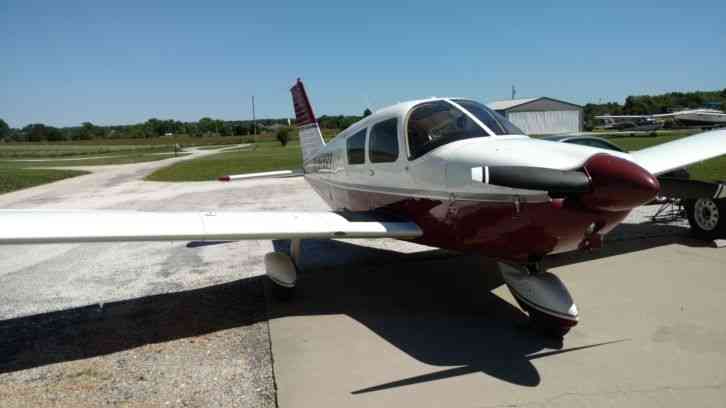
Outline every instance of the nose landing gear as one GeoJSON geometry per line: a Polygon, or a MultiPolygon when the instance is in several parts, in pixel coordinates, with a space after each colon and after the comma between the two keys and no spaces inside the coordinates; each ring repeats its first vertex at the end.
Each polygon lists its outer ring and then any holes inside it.
{"type": "Polygon", "coordinates": [[[531,323],[533,327],[547,334],[560,337],[565,335],[570,329],[578,323],[578,310],[569,292],[560,279],[554,274],[544,271],[540,264],[521,266],[516,266],[500,262],[498,263],[500,271],[510,291],[521,307],[529,314],[531,323]]]}
{"type": "Polygon", "coordinates": [[[265,255],[265,261],[266,273],[272,284],[272,293],[275,298],[282,301],[288,301],[294,296],[294,292],[297,280],[297,270],[301,249],[301,243],[299,239],[293,239],[291,242],[290,255],[280,252],[272,252],[265,255]]]}

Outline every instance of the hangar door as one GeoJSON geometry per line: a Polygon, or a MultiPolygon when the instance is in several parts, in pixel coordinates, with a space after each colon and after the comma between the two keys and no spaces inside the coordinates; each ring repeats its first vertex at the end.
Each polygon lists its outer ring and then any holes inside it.
{"type": "Polygon", "coordinates": [[[507,118],[527,134],[550,134],[576,132],[580,131],[580,110],[554,110],[550,111],[507,112],[507,118]]]}

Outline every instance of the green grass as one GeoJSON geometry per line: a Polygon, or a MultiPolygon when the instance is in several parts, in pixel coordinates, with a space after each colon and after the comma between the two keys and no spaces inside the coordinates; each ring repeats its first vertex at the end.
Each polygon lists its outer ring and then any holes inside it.
{"type": "MultiPolygon", "coordinates": [[[[174,153],[164,154],[145,154],[134,152],[116,157],[107,157],[84,160],[58,160],[52,157],[45,161],[22,161],[0,160],[0,194],[51,182],[88,173],[84,171],[59,169],[43,169],[39,167],[66,167],[89,166],[123,164],[146,162],[161,160],[174,157],[174,153]]],[[[183,153],[178,156],[189,155],[183,153]]]]}
{"type": "Polygon", "coordinates": [[[107,145],[79,145],[57,144],[0,144],[0,159],[43,158],[59,158],[92,156],[113,155],[131,153],[143,153],[173,151],[173,147],[162,146],[126,145],[121,146],[107,145]]]}
{"type": "MultiPolygon", "coordinates": [[[[55,160],[52,158],[42,161],[4,161],[0,160],[0,168],[5,167],[19,168],[42,167],[67,167],[90,166],[126,164],[156,161],[175,157],[173,153],[157,154],[145,154],[133,153],[131,154],[96,158],[90,159],[68,160],[55,160]]],[[[176,156],[180,157],[188,155],[188,153],[181,153],[176,156]]]]}
{"type": "MultiPolygon", "coordinates": [[[[0,159],[7,158],[33,158],[114,155],[120,153],[128,153],[173,152],[176,144],[183,146],[224,146],[240,144],[242,140],[240,137],[200,137],[179,136],[173,138],[133,139],[109,139],[85,141],[61,142],[17,143],[0,143],[0,159]]],[[[259,137],[269,137],[265,135],[259,137]]]]}
{"type": "Polygon", "coordinates": [[[258,142],[255,149],[248,149],[225,152],[178,163],[158,170],[146,177],[146,180],[157,181],[206,181],[213,180],[222,175],[247,173],[300,168],[302,164],[299,143],[295,141],[289,143],[286,147],[282,147],[279,142],[258,142]]]}
{"type": "Polygon", "coordinates": [[[35,169],[11,168],[6,168],[0,167],[0,194],[31,187],[81,175],[88,174],[88,172],[72,170],[57,170],[35,169]]]}

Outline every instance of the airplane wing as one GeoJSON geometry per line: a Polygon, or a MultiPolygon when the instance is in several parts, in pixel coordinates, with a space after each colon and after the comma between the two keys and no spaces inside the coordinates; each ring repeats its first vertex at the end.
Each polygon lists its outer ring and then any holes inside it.
{"type": "Polygon", "coordinates": [[[599,119],[628,119],[649,118],[655,116],[653,115],[597,115],[599,116],[594,116],[594,118],[599,119]]]}
{"type": "Polygon", "coordinates": [[[693,164],[726,154],[726,129],[721,129],[701,133],[670,142],[631,152],[634,161],[654,175],[658,175],[693,164]]]}
{"type": "Polygon", "coordinates": [[[97,210],[0,210],[0,245],[23,244],[142,241],[180,241],[315,238],[415,238],[422,234],[421,229],[413,222],[387,220],[370,215],[354,218],[342,213],[321,211],[315,212],[254,211],[244,212],[160,212],[97,210]]]}

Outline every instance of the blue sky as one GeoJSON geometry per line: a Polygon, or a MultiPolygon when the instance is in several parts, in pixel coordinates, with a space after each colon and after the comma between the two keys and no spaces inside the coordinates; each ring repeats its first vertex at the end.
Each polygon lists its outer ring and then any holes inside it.
{"type": "Polygon", "coordinates": [[[258,117],[292,116],[289,89],[298,76],[304,79],[318,114],[358,114],[368,105],[377,108],[403,100],[432,96],[458,95],[485,101],[509,98],[512,84],[516,85],[519,97],[548,96],[575,102],[622,100],[629,94],[659,93],[674,90],[710,90],[726,88],[726,1],[639,1],[547,2],[425,1],[256,1],[122,1],[0,1],[0,116],[15,128],[38,122],[57,126],[76,125],[86,120],[98,124],[140,123],[151,117],[196,120],[205,116],[226,119],[250,119],[250,97],[255,94],[258,117]]]}

